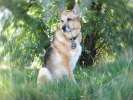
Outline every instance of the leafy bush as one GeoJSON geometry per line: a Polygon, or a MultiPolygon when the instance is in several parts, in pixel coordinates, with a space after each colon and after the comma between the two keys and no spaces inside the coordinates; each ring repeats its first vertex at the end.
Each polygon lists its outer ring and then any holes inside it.
{"type": "MultiPolygon", "coordinates": [[[[2,17],[0,17],[1,26],[0,31],[1,32],[0,39],[0,59],[1,63],[5,62],[6,63],[8,62],[10,66],[19,66],[21,69],[25,66],[32,66],[35,60],[39,62],[37,66],[41,65],[43,62],[43,56],[52,38],[58,22],[60,10],[64,7],[71,9],[74,4],[74,0],[67,1],[65,0],[42,0],[44,1],[36,0],[37,1],[32,0],[26,1],[28,0],[13,0],[9,1],[5,0],[0,2],[0,12],[2,17]]],[[[85,0],[79,2],[80,7],[81,11],[83,42],[82,41],[83,50],[82,55],[80,60],[80,64],[84,66],[87,65],[91,65],[97,62],[100,62],[99,59],[108,59],[108,61],[114,60],[123,50],[123,49],[127,48],[133,44],[132,34],[133,30],[132,25],[132,8],[131,3],[129,6],[130,1],[126,0],[117,0],[113,2],[109,0],[93,0],[91,1],[85,0]]]]}

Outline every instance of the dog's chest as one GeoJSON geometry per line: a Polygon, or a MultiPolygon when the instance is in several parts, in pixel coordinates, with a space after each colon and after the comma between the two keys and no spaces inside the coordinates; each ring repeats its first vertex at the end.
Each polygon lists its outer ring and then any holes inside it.
{"type": "Polygon", "coordinates": [[[71,50],[70,62],[70,66],[71,64],[73,71],[75,69],[76,65],[77,62],[81,54],[82,49],[80,43],[76,42],[76,48],[71,50]]]}

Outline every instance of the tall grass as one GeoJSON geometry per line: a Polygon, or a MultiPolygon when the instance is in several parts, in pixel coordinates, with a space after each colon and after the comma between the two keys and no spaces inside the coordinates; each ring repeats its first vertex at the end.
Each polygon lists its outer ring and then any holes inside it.
{"type": "Polygon", "coordinates": [[[115,62],[104,64],[97,65],[92,68],[84,69],[80,68],[76,69],[75,73],[75,77],[77,81],[78,85],[76,85],[73,83],[66,80],[57,83],[50,83],[45,85],[41,87],[37,87],[36,82],[37,75],[38,71],[37,69],[31,69],[33,70],[27,69],[22,70],[16,69],[0,70],[0,100],[81,100],[129,100],[133,100],[133,72],[133,55],[128,53],[123,56],[119,57],[115,62]]]}

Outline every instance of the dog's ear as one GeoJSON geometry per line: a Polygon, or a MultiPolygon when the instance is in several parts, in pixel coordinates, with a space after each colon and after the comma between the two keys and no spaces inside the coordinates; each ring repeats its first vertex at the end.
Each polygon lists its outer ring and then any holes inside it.
{"type": "Polygon", "coordinates": [[[72,10],[75,15],[80,16],[80,11],[78,3],[75,3],[74,8],[72,10]]]}

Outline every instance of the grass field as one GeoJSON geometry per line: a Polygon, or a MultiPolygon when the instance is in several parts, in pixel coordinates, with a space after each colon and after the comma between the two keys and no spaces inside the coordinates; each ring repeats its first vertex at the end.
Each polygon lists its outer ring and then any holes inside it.
{"type": "Polygon", "coordinates": [[[22,70],[16,69],[0,70],[0,100],[133,100],[133,55],[129,54],[118,58],[115,62],[105,64],[101,64],[93,66],[92,68],[84,69],[80,67],[78,67],[75,71],[75,77],[77,81],[78,85],[73,84],[73,83],[66,80],[58,83],[51,83],[47,84],[40,88],[36,85],[37,72],[39,72],[35,69],[28,69],[22,70]]]}

